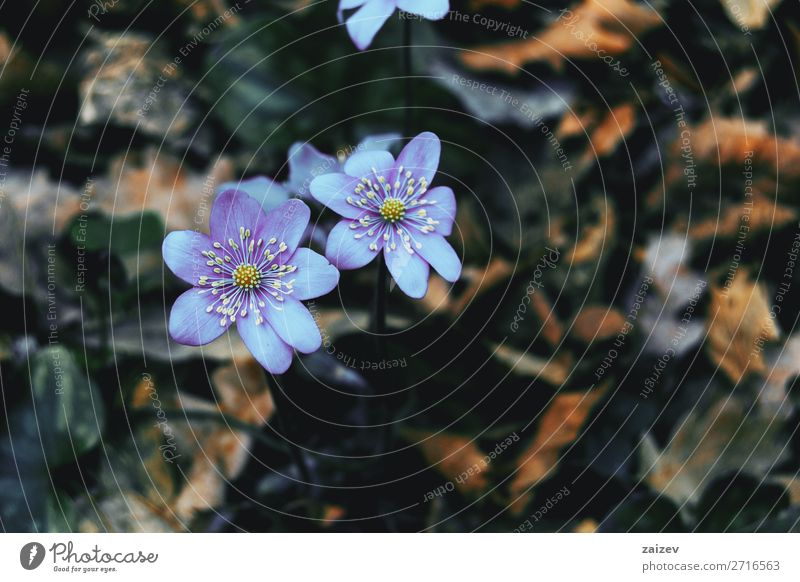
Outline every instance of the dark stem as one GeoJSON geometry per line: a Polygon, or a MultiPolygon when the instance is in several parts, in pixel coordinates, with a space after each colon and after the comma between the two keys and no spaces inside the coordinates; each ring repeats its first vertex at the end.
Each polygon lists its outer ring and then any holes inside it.
{"type": "Polygon", "coordinates": [[[403,52],[404,79],[405,83],[404,134],[406,138],[411,139],[413,127],[413,84],[412,75],[413,71],[412,60],[412,38],[411,19],[404,20],[403,40],[404,47],[403,52]]]}
{"type": "Polygon", "coordinates": [[[386,315],[387,307],[388,275],[388,270],[384,256],[381,251],[377,258],[377,274],[374,297],[374,302],[373,323],[372,330],[375,335],[376,341],[376,346],[379,357],[385,357],[385,351],[386,315]]]}

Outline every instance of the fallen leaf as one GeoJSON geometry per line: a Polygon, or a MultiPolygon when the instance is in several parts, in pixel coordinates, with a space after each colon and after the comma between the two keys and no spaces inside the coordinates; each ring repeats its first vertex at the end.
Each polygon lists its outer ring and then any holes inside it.
{"type": "Polygon", "coordinates": [[[562,340],[564,333],[564,328],[550,302],[543,291],[532,295],[531,300],[532,309],[534,313],[539,319],[542,324],[541,332],[544,339],[553,346],[557,346],[562,340]]]}
{"type": "Polygon", "coordinates": [[[171,533],[184,530],[179,523],[168,519],[161,512],[158,507],[136,493],[131,491],[117,490],[107,497],[93,504],[93,509],[85,512],[92,517],[86,517],[78,523],[78,530],[83,533],[171,533]]]}
{"type": "Polygon", "coordinates": [[[322,527],[327,528],[331,528],[335,523],[346,515],[346,510],[344,507],[337,505],[327,505],[323,508],[322,519],[322,527]]]}
{"type": "Polygon", "coordinates": [[[127,31],[123,33],[98,32],[94,28],[89,36],[94,41],[82,54],[85,75],[79,86],[81,94],[80,122],[84,125],[114,123],[135,128],[155,136],[180,136],[194,125],[198,114],[189,98],[190,87],[186,87],[180,82],[181,70],[167,53],[161,44],[148,35],[127,31]]]}
{"type": "Polygon", "coordinates": [[[572,356],[566,352],[557,356],[546,358],[536,356],[529,352],[517,350],[507,345],[495,344],[493,348],[495,357],[510,367],[513,372],[518,375],[537,378],[545,381],[554,386],[559,387],[565,383],[570,373],[573,362],[572,356]]]}
{"type": "Polygon", "coordinates": [[[786,417],[791,414],[793,409],[788,398],[789,385],[800,375],[800,336],[795,335],[788,338],[782,346],[771,346],[764,351],[764,360],[765,364],[764,379],[758,390],[758,399],[764,413],[769,415],[786,417]]]}
{"type": "MultiPolygon", "coordinates": [[[[767,122],[738,117],[734,118],[712,116],[691,130],[693,152],[698,160],[715,165],[733,164],[741,167],[745,159],[752,157],[754,170],[760,168],[775,176],[779,175],[788,178],[800,178],[800,147],[795,140],[784,138],[770,133],[767,122]]],[[[675,148],[676,152],[680,150],[680,138],[677,138],[675,148]]],[[[682,166],[677,166],[678,173],[683,177],[682,166]]]]}
{"type": "Polygon", "coordinates": [[[531,489],[546,477],[557,467],[561,451],[575,440],[594,406],[608,390],[607,384],[587,392],[575,392],[557,394],[544,412],[531,441],[517,459],[517,469],[509,488],[515,510],[520,512],[532,497],[531,489]]]}
{"type": "Polygon", "coordinates": [[[637,118],[634,104],[623,103],[612,108],[591,132],[590,142],[583,157],[589,160],[609,155],[630,135],[635,127],[637,118]]]}
{"type": "Polygon", "coordinates": [[[579,238],[572,249],[567,254],[570,264],[578,264],[597,260],[602,252],[609,252],[616,230],[616,214],[609,199],[595,201],[593,206],[598,216],[597,222],[583,227],[579,238]]]}
{"type": "MultiPolygon", "coordinates": [[[[197,512],[216,507],[223,501],[225,486],[229,479],[235,479],[241,472],[248,459],[253,437],[248,433],[226,425],[225,420],[220,420],[200,441],[194,454],[186,482],[174,502],[175,513],[183,519],[189,519],[197,512]]],[[[265,372],[253,358],[242,358],[227,366],[221,367],[212,374],[212,383],[220,399],[218,403],[219,411],[255,427],[265,425],[274,411],[274,402],[268,387],[265,372]]],[[[190,421],[189,428],[195,434],[195,426],[203,423],[190,421]]]]}
{"type": "Polygon", "coordinates": [[[640,448],[641,465],[647,481],[653,488],[676,502],[679,506],[698,499],[704,487],[718,476],[731,471],[763,475],[776,467],[789,452],[781,423],[768,416],[755,413],[745,402],[734,396],[723,396],[706,409],[696,406],[679,422],[666,447],[660,452],[652,437],[647,435],[640,448]]]}
{"type": "Polygon", "coordinates": [[[525,64],[542,61],[549,63],[555,70],[560,70],[568,59],[599,59],[598,52],[603,50],[605,55],[616,56],[628,51],[641,34],[663,24],[661,17],[652,9],[630,0],[584,0],[581,5],[557,18],[543,31],[528,39],[487,46],[481,46],[462,54],[462,58],[467,65],[477,70],[501,70],[511,74],[517,74],[525,64]]]}
{"type": "Polygon", "coordinates": [[[460,491],[465,494],[474,494],[484,492],[489,484],[486,474],[489,470],[486,461],[487,455],[480,450],[474,440],[468,437],[450,433],[436,432],[408,428],[403,430],[403,435],[406,440],[416,445],[420,450],[426,462],[451,482],[460,491]]]}
{"type": "Polygon", "coordinates": [[[595,519],[587,518],[578,523],[573,529],[573,533],[595,533],[599,526],[598,522],[595,519]]]}
{"type": "Polygon", "coordinates": [[[155,211],[163,218],[168,230],[198,229],[207,231],[209,218],[216,187],[233,179],[233,165],[226,159],[220,159],[204,173],[195,173],[176,159],[152,148],[146,152],[138,163],[129,155],[122,156],[112,163],[108,177],[90,181],[86,186],[92,197],[92,208],[97,207],[111,216],[123,216],[129,214],[140,214],[147,210],[155,211]]]}
{"type": "Polygon", "coordinates": [[[742,271],[737,274],[728,286],[711,287],[711,303],[707,319],[708,339],[706,343],[710,358],[721,368],[733,383],[738,383],[744,374],[750,372],[762,372],[766,370],[763,354],[764,342],[778,340],[779,333],[775,323],[771,316],[766,290],[764,284],[752,281],[746,272],[742,271]]]}
{"type": "Polygon", "coordinates": [[[626,320],[624,315],[614,308],[598,306],[589,306],[582,309],[575,319],[573,323],[571,331],[574,336],[587,343],[605,340],[617,335],[624,325],[626,320]]]}
{"type": "Polygon", "coordinates": [[[739,234],[742,226],[749,228],[748,232],[755,232],[765,230],[770,231],[780,228],[796,221],[798,215],[796,210],[773,201],[762,195],[754,195],[752,206],[745,223],[742,218],[743,212],[740,207],[729,207],[720,219],[716,217],[707,219],[689,228],[689,236],[695,240],[704,240],[713,238],[734,237],[739,234]]]}
{"type": "Polygon", "coordinates": [[[758,30],[764,28],[771,16],[774,9],[780,4],[782,0],[722,0],[721,2],[726,13],[731,21],[739,27],[745,27],[758,30]]]}

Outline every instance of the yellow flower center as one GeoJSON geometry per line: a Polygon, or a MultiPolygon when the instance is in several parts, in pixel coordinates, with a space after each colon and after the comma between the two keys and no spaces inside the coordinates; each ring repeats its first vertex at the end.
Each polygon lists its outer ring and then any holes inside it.
{"type": "Polygon", "coordinates": [[[406,208],[404,204],[400,199],[394,198],[387,198],[383,203],[380,209],[381,216],[390,223],[394,223],[402,219],[405,215],[406,208]]]}
{"type": "Polygon", "coordinates": [[[251,289],[258,285],[261,279],[261,273],[254,265],[246,264],[241,264],[233,271],[232,276],[234,285],[244,289],[251,289]]]}

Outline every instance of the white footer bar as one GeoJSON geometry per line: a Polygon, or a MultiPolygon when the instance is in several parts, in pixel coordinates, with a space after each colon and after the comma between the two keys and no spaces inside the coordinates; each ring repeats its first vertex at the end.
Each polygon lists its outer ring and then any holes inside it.
{"type": "Polygon", "coordinates": [[[121,581],[164,580],[187,575],[202,575],[204,580],[249,580],[256,576],[263,580],[340,581],[352,582],[438,580],[476,581],[504,580],[593,579],[621,581],[636,580],[800,580],[800,537],[790,534],[338,534],[53,534],[40,535],[0,534],[0,580],[92,579],[121,581]]]}

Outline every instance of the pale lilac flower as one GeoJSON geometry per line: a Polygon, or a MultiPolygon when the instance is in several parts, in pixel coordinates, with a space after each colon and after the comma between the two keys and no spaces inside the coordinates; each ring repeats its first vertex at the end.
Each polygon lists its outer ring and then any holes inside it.
{"type": "Polygon", "coordinates": [[[380,29],[396,9],[431,20],[439,20],[445,17],[449,10],[449,0],[341,0],[339,6],[339,17],[341,22],[343,10],[359,9],[348,18],[346,24],[348,32],[355,45],[361,50],[365,50],[369,46],[380,29]]]}
{"type": "Polygon", "coordinates": [[[321,346],[321,336],[313,317],[300,301],[318,297],[331,291],[338,283],[339,273],[325,258],[307,248],[297,248],[310,218],[309,206],[294,198],[265,214],[259,202],[241,190],[227,190],[215,198],[210,217],[210,236],[194,231],[170,232],[163,244],[163,255],[166,264],[176,275],[194,286],[176,300],[170,315],[169,334],[179,343],[195,346],[210,343],[236,323],[240,336],[258,362],[272,373],[284,373],[291,364],[293,349],[309,354],[321,346]]]}
{"type": "Polygon", "coordinates": [[[422,298],[427,291],[430,265],[447,281],[455,282],[460,277],[461,261],[444,237],[451,234],[456,211],[456,202],[450,187],[429,188],[438,167],[441,150],[440,140],[434,133],[426,132],[415,137],[403,150],[396,161],[389,152],[372,151],[353,154],[344,165],[344,173],[332,173],[317,177],[311,182],[311,193],[318,201],[345,218],[331,232],[327,240],[326,257],[340,269],[356,269],[367,264],[383,251],[389,271],[403,292],[414,298],[422,298]]]}

